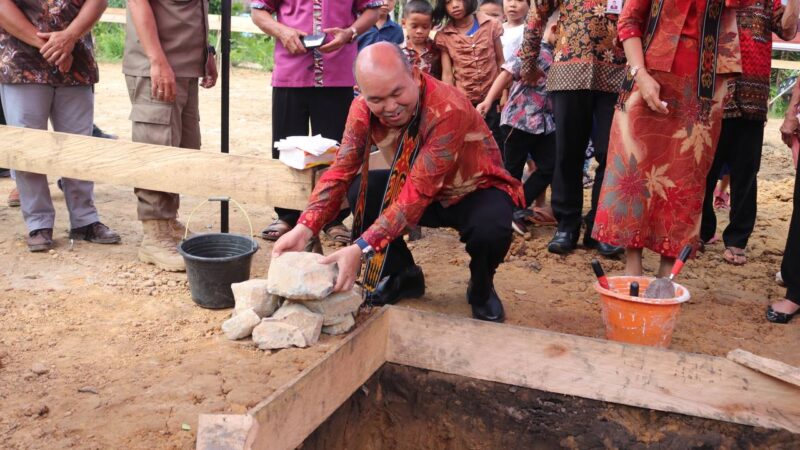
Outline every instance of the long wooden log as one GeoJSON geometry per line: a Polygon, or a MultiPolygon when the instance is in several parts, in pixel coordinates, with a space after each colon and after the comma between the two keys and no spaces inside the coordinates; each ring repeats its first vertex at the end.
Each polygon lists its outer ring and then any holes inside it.
{"type": "Polygon", "coordinates": [[[228,196],[239,201],[301,210],[305,208],[312,189],[313,170],[300,171],[288,167],[278,161],[263,157],[232,155],[68,134],[4,126],[0,126],[0,166],[30,172],[88,180],[103,183],[185,194],[202,197],[228,196]]]}
{"type": "Polygon", "coordinates": [[[759,356],[741,349],[736,349],[731,351],[727,354],[727,358],[746,367],[766,374],[791,384],[800,388],[800,368],[786,364],[780,361],[759,356]]]}

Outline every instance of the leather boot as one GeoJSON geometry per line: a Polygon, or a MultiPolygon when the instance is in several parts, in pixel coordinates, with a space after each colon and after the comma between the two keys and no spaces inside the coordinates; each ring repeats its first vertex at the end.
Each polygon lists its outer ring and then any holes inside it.
{"type": "Polygon", "coordinates": [[[145,263],[152,264],[163,270],[175,272],[180,272],[185,271],[185,264],[183,258],[177,251],[177,246],[168,220],[142,220],[143,234],[143,240],[139,248],[138,254],[139,260],[145,263]]]}
{"type": "Polygon", "coordinates": [[[187,239],[195,234],[190,230],[186,236],[186,231],[187,227],[183,223],[177,219],[168,219],[166,221],[170,231],[176,243],[179,243],[184,240],[184,235],[187,239]]]}

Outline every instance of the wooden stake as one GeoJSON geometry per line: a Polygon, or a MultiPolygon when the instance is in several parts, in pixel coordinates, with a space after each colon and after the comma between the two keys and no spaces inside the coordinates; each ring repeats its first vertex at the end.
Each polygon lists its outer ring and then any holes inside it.
{"type": "Polygon", "coordinates": [[[780,361],[775,360],[759,356],[741,349],[737,349],[730,351],[727,355],[728,359],[749,368],[771,376],[791,384],[800,388],[800,368],[786,364],[780,361]]]}

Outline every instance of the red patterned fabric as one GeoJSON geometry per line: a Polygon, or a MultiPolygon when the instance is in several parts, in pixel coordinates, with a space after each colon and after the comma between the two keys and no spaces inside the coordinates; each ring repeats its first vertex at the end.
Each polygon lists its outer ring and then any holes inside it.
{"type": "Polygon", "coordinates": [[[722,111],[728,76],[718,76],[711,110],[707,120],[703,119],[701,100],[696,97],[697,78],[693,76],[681,77],[667,72],[651,71],[652,75],[660,85],[660,98],[668,103],[669,114],[664,115],[652,111],[642,99],[636,84],[623,110],[617,110],[612,123],[605,176],[599,200],[593,235],[594,239],[628,248],[648,248],[664,256],[675,258],[686,243],[695,243],[698,238],[706,177],[712,162],[721,127],[722,111]]]}
{"type": "MultiPolygon", "coordinates": [[[[495,187],[508,193],[517,205],[524,206],[524,197],[520,182],[509,175],[503,167],[500,152],[485,122],[465,96],[456,88],[439,81],[428,75],[415,72],[415,76],[422,76],[426,86],[421,115],[420,134],[422,141],[418,156],[398,197],[362,236],[376,251],[381,251],[392,241],[403,234],[406,229],[417,224],[424,211],[432,202],[437,201],[446,207],[458,203],[468,194],[477,190],[495,187]]],[[[358,97],[352,103],[342,143],[332,166],[320,179],[304,212],[298,222],[309,227],[315,234],[338,213],[349,186],[359,172],[363,162],[363,152],[368,138],[392,159],[402,135],[402,129],[388,127],[374,119],[370,136],[368,136],[370,113],[364,97],[358,97]]]]}

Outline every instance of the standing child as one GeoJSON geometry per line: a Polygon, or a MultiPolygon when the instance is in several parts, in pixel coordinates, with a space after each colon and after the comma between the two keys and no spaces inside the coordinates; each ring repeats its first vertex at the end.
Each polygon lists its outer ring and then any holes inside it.
{"type": "MultiPolygon", "coordinates": [[[[503,33],[502,24],[481,12],[476,12],[477,0],[437,0],[433,15],[433,25],[446,24],[435,36],[435,43],[442,52],[442,80],[459,88],[475,106],[484,100],[504,61],[500,37],[503,33]]],[[[485,120],[500,148],[502,143],[499,124],[499,101],[495,101],[485,116],[485,120]]]]}
{"type": "Polygon", "coordinates": [[[394,9],[396,0],[387,0],[379,9],[379,17],[376,23],[367,31],[357,38],[358,51],[360,51],[365,47],[374,43],[385,41],[394,43],[400,45],[403,41],[403,31],[401,26],[392,20],[389,15],[394,9]]]}
{"type": "MultiPolygon", "coordinates": [[[[551,184],[555,163],[555,124],[553,116],[552,103],[545,89],[546,77],[539,78],[533,85],[520,79],[521,61],[515,54],[503,65],[500,73],[488,93],[486,99],[475,107],[482,114],[486,114],[494,102],[513,81],[501,118],[501,124],[508,127],[504,150],[505,167],[512,176],[521,180],[526,162],[529,157],[536,163],[536,169],[524,183],[524,190],[526,206],[530,206],[546,189],[551,184]]],[[[553,60],[553,47],[556,41],[557,13],[550,18],[545,30],[537,63],[542,73],[546,74],[553,60]]],[[[531,214],[531,210],[523,209],[514,213],[513,228],[523,235],[526,231],[525,218],[531,214]]]]}
{"type": "Polygon", "coordinates": [[[503,0],[503,11],[507,21],[503,25],[504,31],[501,37],[501,41],[503,48],[504,60],[508,61],[517,51],[521,43],[525,26],[525,22],[530,6],[530,0],[503,0]]]}
{"type": "Polygon", "coordinates": [[[430,74],[438,79],[442,78],[441,63],[441,53],[429,36],[433,25],[433,8],[427,0],[411,0],[404,6],[402,22],[407,37],[401,48],[411,64],[422,72],[430,74]]]}

